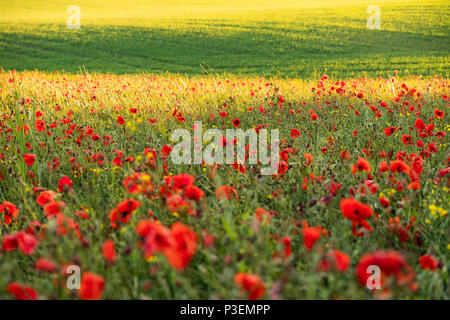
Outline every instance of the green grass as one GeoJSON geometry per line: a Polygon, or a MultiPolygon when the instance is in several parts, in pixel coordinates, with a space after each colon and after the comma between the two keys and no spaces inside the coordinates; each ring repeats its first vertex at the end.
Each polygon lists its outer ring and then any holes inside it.
{"type": "Polygon", "coordinates": [[[448,76],[450,40],[449,31],[449,1],[315,1],[313,5],[305,1],[187,1],[183,0],[165,1],[127,1],[125,5],[117,1],[79,1],[72,3],[81,7],[81,30],[69,30],[66,26],[68,1],[49,1],[41,2],[25,0],[21,1],[3,1],[0,5],[0,67],[5,69],[79,72],[80,68],[90,71],[119,73],[162,72],[181,73],[191,75],[209,73],[231,73],[242,75],[282,76],[312,78],[324,72],[341,77],[384,76],[396,69],[403,73],[448,76]],[[366,27],[367,5],[379,5],[381,9],[381,30],[370,30],[366,27]]]}

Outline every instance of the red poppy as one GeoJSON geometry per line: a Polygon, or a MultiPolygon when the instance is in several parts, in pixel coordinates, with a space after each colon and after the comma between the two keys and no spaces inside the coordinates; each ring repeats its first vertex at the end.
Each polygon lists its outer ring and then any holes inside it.
{"type": "Polygon", "coordinates": [[[322,230],[320,226],[316,227],[310,227],[306,226],[302,229],[304,244],[307,249],[312,249],[312,248],[316,242],[320,237],[322,233],[322,230]]]}
{"type": "Polygon", "coordinates": [[[116,206],[116,208],[111,211],[110,212],[110,221],[112,228],[116,229],[118,227],[117,222],[119,222],[123,224],[127,223],[131,217],[132,213],[141,205],[137,200],[131,199],[127,199],[122,201],[116,206]]]}
{"type": "Polygon", "coordinates": [[[60,201],[54,201],[52,200],[44,205],[43,209],[45,214],[46,214],[47,218],[49,218],[53,216],[57,216],[62,215],[62,209],[64,209],[66,205],[64,202],[60,201]]]}
{"type": "Polygon", "coordinates": [[[19,209],[12,203],[8,201],[3,201],[0,205],[0,213],[3,213],[3,219],[6,225],[10,225],[12,221],[12,219],[17,219],[19,211],[19,209]]]}
{"type": "Polygon", "coordinates": [[[104,278],[96,274],[89,272],[84,272],[82,276],[80,289],[79,292],[80,298],[84,300],[97,300],[101,298],[103,291],[105,283],[104,278]]]}
{"type": "Polygon", "coordinates": [[[37,261],[34,267],[37,271],[46,272],[56,272],[57,270],[57,269],[55,265],[52,261],[40,257],[37,261]]]}
{"type": "Polygon", "coordinates": [[[18,233],[5,235],[3,238],[3,249],[6,251],[11,251],[19,248],[21,252],[27,255],[33,254],[35,248],[38,243],[37,239],[34,235],[27,233],[23,231],[19,231],[18,233]]]}
{"type": "Polygon", "coordinates": [[[102,252],[103,256],[108,262],[113,263],[116,259],[116,255],[114,241],[110,240],[107,240],[103,243],[102,248],[102,252]]]}
{"type": "Polygon", "coordinates": [[[372,215],[372,209],[371,207],[360,202],[352,198],[347,198],[340,201],[340,209],[345,218],[352,220],[353,237],[357,235],[356,231],[357,225],[361,225],[369,231],[373,230],[371,226],[365,220],[372,215]]]}
{"type": "Polygon", "coordinates": [[[350,157],[350,155],[348,151],[344,150],[340,152],[340,158],[344,160],[348,160],[350,157]]]}
{"type": "Polygon", "coordinates": [[[310,165],[314,158],[310,153],[305,153],[304,156],[305,159],[307,160],[305,166],[309,167],[308,166],[310,165]]]}
{"type": "Polygon", "coordinates": [[[432,153],[439,151],[438,150],[435,144],[434,143],[430,143],[429,145],[428,143],[428,148],[429,152],[433,152],[432,153]]]}
{"type": "Polygon", "coordinates": [[[386,128],[382,131],[384,132],[386,136],[389,136],[393,134],[394,132],[395,134],[396,128],[397,127],[388,127],[390,128],[386,128]]]}
{"type": "Polygon", "coordinates": [[[268,225],[271,221],[271,213],[268,211],[260,207],[258,207],[255,211],[255,216],[257,220],[261,223],[265,221],[265,225],[268,225]]]}
{"type": "Polygon", "coordinates": [[[118,116],[117,118],[117,122],[121,125],[124,125],[125,124],[125,120],[122,116],[118,116]]]}
{"type": "Polygon", "coordinates": [[[136,227],[136,231],[140,237],[144,239],[143,248],[144,256],[147,258],[154,254],[158,252],[163,252],[167,249],[173,245],[173,238],[171,233],[169,229],[163,225],[152,220],[141,220],[136,227]]]}
{"type": "Polygon", "coordinates": [[[263,282],[259,276],[249,273],[239,272],[235,274],[234,279],[235,284],[248,293],[248,300],[255,300],[261,297],[265,294],[265,286],[263,282]]]}
{"type": "Polygon", "coordinates": [[[35,128],[38,132],[42,132],[46,130],[46,126],[45,121],[41,119],[37,119],[35,122],[35,128]]]}
{"type": "Polygon", "coordinates": [[[233,119],[232,122],[233,122],[233,126],[237,128],[240,124],[241,121],[238,119],[233,119]]]}
{"type": "Polygon", "coordinates": [[[412,138],[412,136],[411,135],[407,136],[403,134],[401,138],[402,143],[405,145],[413,145],[412,138]]]}
{"type": "Polygon", "coordinates": [[[187,197],[192,200],[197,201],[199,201],[204,195],[204,193],[199,187],[195,186],[190,186],[186,188],[185,192],[187,197]]]}
{"type": "Polygon", "coordinates": [[[294,140],[300,136],[300,132],[299,130],[294,128],[294,129],[291,130],[290,134],[293,140],[294,140]]]}
{"type": "Polygon", "coordinates": [[[70,191],[68,192],[72,191],[72,187],[73,183],[69,177],[65,176],[64,176],[59,180],[58,185],[58,190],[59,192],[70,191]]]}
{"type": "Polygon", "coordinates": [[[33,154],[23,154],[23,157],[25,162],[28,167],[31,167],[35,161],[36,156],[33,154]]]}
{"type": "Polygon", "coordinates": [[[225,185],[218,187],[216,191],[216,197],[219,199],[230,199],[234,197],[237,201],[238,199],[238,195],[236,191],[233,187],[225,185]]]}
{"type": "Polygon", "coordinates": [[[437,260],[437,259],[430,255],[424,255],[419,258],[419,263],[424,270],[435,270],[438,268],[439,264],[439,263],[437,260]]]}
{"type": "Polygon", "coordinates": [[[389,167],[387,163],[388,162],[382,161],[379,166],[379,171],[381,172],[385,172],[389,171],[389,167]]]}
{"type": "Polygon", "coordinates": [[[395,160],[390,162],[390,169],[392,173],[400,173],[402,172],[409,173],[410,168],[409,167],[407,164],[400,160],[395,160]]]}
{"type": "Polygon", "coordinates": [[[371,172],[371,167],[367,160],[363,158],[359,157],[361,158],[358,158],[357,163],[352,165],[351,172],[352,170],[352,174],[354,174],[358,172],[371,172]]]}
{"type": "Polygon", "coordinates": [[[388,250],[386,251],[376,251],[372,253],[364,255],[361,259],[357,267],[357,277],[360,285],[365,286],[367,285],[367,281],[371,274],[368,270],[368,266],[376,266],[380,268],[381,274],[381,286],[383,286],[387,277],[395,276],[398,284],[408,284],[413,289],[417,288],[414,282],[414,276],[409,265],[403,255],[393,250],[388,250]]]}
{"type": "Polygon", "coordinates": [[[172,178],[174,185],[173,184],[174,191],[183,190],[184,190],[188,187],[192,186],[194,182],[194,178],[192,175],[188,174],[179,174],[172,177],[172,178]]]}
{"type": "Polygon", "coordinates": [[[444,112],[438,109],[436,109],[434,110],[435,118],[439,118],[440,119],[444,118],[445,115],[444,112]]]}
{"type": "Polygon", "coordinates": [[[16,283],[10,283],[7,288],[10,293],[14,295],[17,300],[37,300],[38,296],[37,292],[33,289],[27,286],[22,286],[16,283]]]}
{"type": "Polygon", "coordinates": [[[169,247],[165,248],[163,252],[169,262],[171,266],[178,270],[183,270],[190,262],[192,258],[196,251],[197,241],[197,236],[195,232],[181,222],[175,222],[170,229],[171,235],[173,239],[173,243],[169,247]]]}
{"type": "Polygon", "coordinates": [[[44,205],[48,202],[53,201],[55,194],[56,193],[50,190],[49,190],[47,191],[43,191],[37,196],[36,201],[39,206],[43,206],[44,205]]]}
{"type": "Polygon", "coordinates": [[[168,210],[172,212],[180,212],[189,211],[190,207],[190,206],[189,202],[185,201],[180,195],[176,194],[175,194],[173,195],[172,195],[166,199],[166,203],[168,207],[168,210]]]}
{"type": "Polygon", "coordinates": [[[388,199],[382,196],[379,199],[379,201],[382,207],[386,208],[389,207],[390,203],[388,199]]]}
{"type": "Polygon", "coordinates": [[[331,269],[341,272],[345,272],[348,268],[350,264],[350,258],[344,253],[338,250],[331,250],[326,253],[324,258],[320,261],[318,265],[318,269],[321,271],[327,271],[331,269]]]}

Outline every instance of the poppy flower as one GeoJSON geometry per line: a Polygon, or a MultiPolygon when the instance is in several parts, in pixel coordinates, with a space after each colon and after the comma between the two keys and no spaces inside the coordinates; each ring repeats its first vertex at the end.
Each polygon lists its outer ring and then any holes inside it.
{"type": "Polygon", "coordinates": [[[387,127],[389,128],[385,128],[383,131],[387,137],[388,136],[389,136],[393,134],[394,132],[395,134],[396,128],[397,127],[387,127]]]}
{"type": "Polygon", "coordinates": [[[409,265],[403,255],[393,250],[387,250],[385,251],[381,250],[366,254],[360,260],[356,271],[359,284],[366,287],[367,281],[371,275],[368,271],[368,267],[374,265],[379,267],[381,272],[381,287],[386,283],[386,277],[394,277],[397,281],[398,284],[404,283],[409,285],[413,289],[415,288],[414,275],[409,265]]]}
{"type": "Polygon", "coordinates": [[[194,177],[192,175],[188,174],[179,174],[172,177],[174,191],[183,190],[193,185],[194,181],[194,177]]]}
{"type": "Polygon", "coordinates": [[[65,176],[64,176],[59,180],[58,185],[58,190],[59,192],[70,191],[68,192],[72,191],[72,187],[73,183],[69,177],[65,176]]]}
{"type": "Polygon", "coordinates": [[[38,132],[42,132],[46,130],[46,126],[45,121],[41,119],[37,119],[35,122],[35,128],[38,132]]]}
{"type": "Polygon", "coordinates": [[[310,227],[306,226],[302,229],[304,244],[307,249],[312,249],[312,248],[316,242],[320,237],[322,233],[322,230],[320,226],[318,227],[310,227]]]}
{"type": "Polygon", "coordinates": [[[124,125],[125,124],[125,120],[122,116],[118,116],[117,118],[117,122],[121,125],[124,125]]]}
{"type": "Polygon", "coordinates": [[[129,193],[134,194],[149,194],[154,190],[152,181],[150,175],[146,173],[135,172],[132,176],[128,176],[123,182],[124,187],[126,188],[129,193]]]}
{"type": "Polygon", "coordinates": [[[348,160],[350,157],[350,155],[348,151],[344,150],[340,152],[340,158],[344,160],[348,160]]]}
{"type": "Polygon", "coordinates": [[[3,201],[0,205],[0,213],[3,213],[3,221],[4,221],[6,225],[10,225],[12,221],[12,219],[17,219],[19,211],[19,209],[12,203],[8,201],[3,201]]]}
{"type": "Polygon", "coordinates": [[[426,129],[425,123],[419,118],[417,118],[415,124],[415,126],[414,127],[419,131],[417,132],[421,132],[426,129]]]}
{"type": "Polygon", "coordinates": [[[371,207],[360,202],[352,198],[347,198],[340,201],[340,210],[344,217],[352,221],[353,236],[356,236],[356,229],[358,225],[362,225],[366,229],[369,231],[373,230],[371,226],[365,220],[372,215],[372,209],[371,207]]]}
{"type": "Polygon", "coordinates": [[[79,295],[82,300],[97,300],[101,298],[103,291],[105,283],[104,278],[96,274],[89,272],[84,272],[82,276],[80,286],[79,295]]]}
{"type": "Polygon", "coordinates": [[[30,287],[26,286],[19,285],[18,283],[10,283],[7,288],[10,293],[14,295],[17,300],[36,300],[38,299],[38,295],[36,291],[30,287]]]}
{"type": "Polygon", "coordinates": [[[235,128],[239,127],[241,121],[238,119],[233,119],[232,122],[234,127],[237,127],[235,128]]]}
{"type": "Polygon", "coordinates": [[[402,143],[405,145],[413,145],[412,138],[412,136],[411,135],[407,136],[403,134],[401,138],[402,143]]]}
{"type": "Polygon", "coordinates": [[[430,143],[429,145],[428,143],[428,148],[429,152],[430,152],[434,153],[438,151],[438,150],[435,144],[434,143],[430,143]]]}
{"type": "Polygon", "coordinates": [[[25,162],[28,167],[31,167],[35,161],[36,156],[33,154],[23,154],[23,157],[25,162]]]}
{"type": "Polygon", "coordinates": [[[45,215],[46,213],[47,218],[54,216],[62,215],[62,211],[65,207],[66,205],[64,202],[60,201],[54,201],[52,200],[44,205],[43,208],[45,215]]]}
{"type": "Polygon", "coordinates": [[[185,193],[188,198],[195,201],[199,201],[204,195],[204,193],[199,187],[195,186],[190,186],[186,188],[185,193]]]}
{"type": "Polygon", "coordinates": [[[294,129],[291,130],[290,134],[293,140],[294,140],[300,136],[300,132],[299,130],[294,128],[294,129]]]}
{"type": "Polygon", "coordinates": [[[387,163],[388,162],[382,161],[379,166],[379,171],[381,172],[385,172],[389,171],[389,167],[387,163]]]}
{"type": "Polygon", "coordinates": [[[113,264],[116,259],[116,255],[114,241],[110,240],[107,240],[103,243],[102,248],[102,253],[105,260],[113,264]]]}
{"type": "Polygon", "coordinates": [[[163,225],[152,220],[141,220],[136,227],[136,231],[139,236],[144,239],[143,247],[144,255],[147,258],[154,254],[158,252],[162,252],[173,244],[173,240],[172,235],[169,229],[163,225]]]}
{"type": "Polygon", "coordinates": [[[283,245],[284,249],[281,256],[285,258],[287,258],[292,254],[292,250],[291,245],[292,241],[290,237],[286,236],[280,241],[284,244],[283,245]]]}
{"type": "Polygon", "coordinates": [[[410,168],[409,167],[407,164],[400,160],[395,160],[390,162],[390,169],[392,173],[400,173],[402,172],[409,173],[410,168]]]}
{"type": "Polygon", "coordinates": [[[417,158],[415,158],[411,165],[411,168],[415,173],[420,174],[422,173],[423,169],[422,163],[423,165],[423,160],[419,157],[417,158]]]}
{"type": "Polygon", "coordinates": [[[46,272],[56,272],[57,270],[55,264],[51,261],[40,257],[37,261],[34,267],[37,271],[46,272]]]}
{"type": "Polygon", "coordinates": [[[164,145],[162,149],[161,148],[161,153],[163,157],[163,158],[167,158],[170,154],[172,150],[172,147],[168,146],[169,145],[164,145]]]}
{"type": "Polygon", "coordinates": [[[227,116],[227,112],[223,111],[221,111],[220,114],[221,117],[225,118],[227,116]]]}
{"type": "Polygon", "coordinates": [[[434,110],[435,118],[443,119],[445,115],[444,112],[438,109],[436,109],[434,110]]]}
{"type": "Polygon", "coordinates": [[[234,277],[234,281],[237,286],[248,293],[248,300],[255,300],[261,297],[265,294],[265,286],[263,282],[259,276],[254,274],[241,272],[237,272],[234,277]]]}
{"type": "Polygon", "coordinates": [[[358,172],[371,172],[371,167],[367,160],[363,158],[359,157],[361,158],[358,158],[357,163],[352,165],[351,171],[353,175],[354,174],[358,172]]]}
{"type": "Polygon", "coordinates": [[[271,221],[271,213],[268,211],[260,207],[258,207],[255,211],[255,216],[257,220],[261,223],[265,221],[265,225],[268,225],[271,221]]]}
{"type": "Polygon", "coordinates": [[[47,191],[43,191],[37,196],[36,201],[38,205],[42,207],[44,205],[48,202],[54,201],[53,200],[56,192],[49,190],[47,191]]]}
{"type": "Polygon", "coordinates": [[[389,207],[390,203],[388,199],[382,196],[379,199],[379,201],[382,207],[386,208],[389,207]]]}
{"type": "Polygon", "coordinates": [[[338,250],[331,250],[326,253],[324,258],[320,261],[318,265],[318,269],[321,271],[327,271],[331,269],[334,270],[341,272],[345,272],[348,268],[350,264],[350,260],[349,256],[342,252],[338,250]]]}
{"type": "Polygon", "coordinates": [[[19,231],[18,233],[5,235],[3,238],[3,249],[6,251],[11,251],[17,248],[23,253],[27,255],[33,254],[35,248],[38,243],[37,239],[34,235],[27,233],[23,231],[19,231]]]}
{"type": "Polygon", "coordinates": [[[238,196],[236,191],[233,187],[225,185],[218,187],[216,191],[216,196],[219,200],[222,199],[230,199],[234,197],[237,201],[238,200],[238,196]]]}
{"type": "Polygon", "coordinates": [[[195,232],[181,222],[175,222],[170,229],[171,236],[173,240],[172,244],[168,247],[163,250],[163,254],[165,255],[169,262],[172,267],[178,270],[184,270],[190,262],[196,251],[197,243],[197,236],[195,232]]]}
{"type": "Polygon", "coordinates": [[[310,153],[305,153],[304,156],[305,160],[306,158],[306,162],[305,166],[308,166],[306,167],[310,166],[310,165],[314,158],[310,153]]]}
{"type": "Polygon", "coordinates": [[[169,211],[174,212],[184,212],[185,210],[190,208],[190,204],[186,201],[180,195],[176,194],[175,194],[173,195],[172,195],[166,199],[166,203],[169,211]]]}
{"type": "Polygon", "coordinates": [[[437,269],[439,264],[437,260],[437,259],[430,255],[424,255],[419,258],[419,263],[424,270],[435,270],[437,269]]]}
{"type": "Polygon", "coordinates": [[[18,245],[18,243],[17,238],[15,234],[7,234],[3,236],[2,242],[2,246],[3,250],[7,251],[11,251],[16,249],[18,245]]]}
{"type": "Polygon", "coordinates": [[[116,229],[118,227],[117,223],[118,221],[123,224],[127,223],[131,217],[131,214],[141,205],[139,201],[132,199],[128,199],[121,201],[116,207],[116,208],[111,211],[110,212],[110,221],[112,228],[116,229]]]}

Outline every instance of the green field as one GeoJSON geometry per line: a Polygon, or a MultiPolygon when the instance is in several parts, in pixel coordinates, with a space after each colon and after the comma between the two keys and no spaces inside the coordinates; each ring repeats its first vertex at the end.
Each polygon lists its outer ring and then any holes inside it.
{"type": "Polygon", "coordinates": [[[191,75],[210,73],[231,73],[242,75],[284,76],[304,78],[313,78],[325,72],[339,77],[384,76],[396,68],[402,75],[415,74],[448,76],[450,67],[449,55],[450,47],[450,1],[313,1],[298,1],[292,0],[268,1],[166,0],[100,1],[96,0],[60,1],[3,0],[0,4],[0,66],[4,69],[77,72],[81,70],[117,73],[162,72],[181,73],[191,75]],[[366,10],[369,5],[378,5],[381,9],[381,30],[369,30],[365,24],[369,15],[366,10]],[[72,4],[81,7],[81,30],[67,29],[67,7],[72,4]]]}

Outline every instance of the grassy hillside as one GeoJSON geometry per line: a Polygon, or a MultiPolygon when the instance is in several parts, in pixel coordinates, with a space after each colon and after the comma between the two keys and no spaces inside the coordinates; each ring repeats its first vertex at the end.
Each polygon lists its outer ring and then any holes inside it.
{"type": "Polygon", "coordinates": [[[191,75],[209,72],[255,75],[274,75],[311,78],[324,72],[341,77],[384,76],[396,68],[401,74],[448,75],[450,64],[448,56],[450,46],[449,1],[313,1],[251,1],[189,1],[185,0],[163,1],[112,1],[84,0],[73,3],[81,8],[81,30],[71,30],[66,27],[68,1],[15,1],[9,0],[0,2],[0,68],[9,69],[77,72],[83,67],[90,71],[119,73],[160,72],[185,73],[191,75]],[[366,26],[368,5],[378,5],[381,9],[381,30],[369,30],[366,26]]]}

